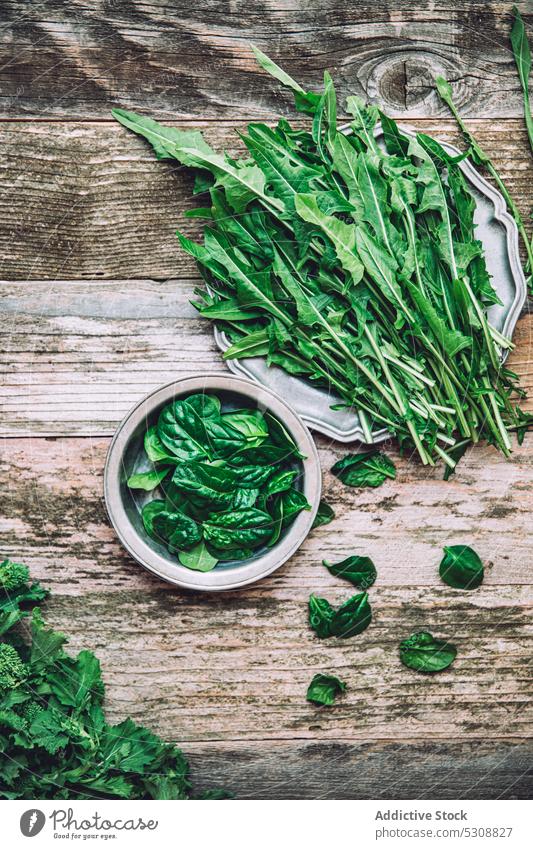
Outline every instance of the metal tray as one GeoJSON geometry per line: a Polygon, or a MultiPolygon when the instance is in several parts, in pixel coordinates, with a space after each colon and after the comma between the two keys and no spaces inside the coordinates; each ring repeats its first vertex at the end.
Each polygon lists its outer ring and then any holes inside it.
{"type": "MultiPolygon", "coordinates": [[[[468,161],[463,160],[459,165],[468,183],[476,204],[474,218],[477,235],[484,247],[487,268],[502,304],[493,306],[487,311],[490,324],[510,339],[527,296],[527,286],[520,261],[518,229],[507,209],[502,195],[485,180],[468,161]]],[[[233,373],[244,376],[272,390],[285,399],[290,399],[291,406],[312,429],[342,442],[366,441],[357,415],[349,410],[332,410],[331,406],[342,400],[332,391],[315,387],[306,380],[289,375],[279,367],[267,366],[265,358],[257,357],[225,362],[233,373]]],[[[218,348],[223,352],[229,348],[230,342],[224,333],[215,327],[214,336],[218,348]]],[[[389,438],[386,429],[373,430],[373,442],[379,442],[389,438]]],[[[454,156],[461,152],[454,146],[441,142],[444,149],[454,156]]],[[[383,145],[383,131],[379,125],[374,133],[379,142],[383,145]]],[[[404,135],[415,136],[412,132],[403,128],[404,135]]],[[[349,133],[349,126],[340,129],[349,133]]]]}

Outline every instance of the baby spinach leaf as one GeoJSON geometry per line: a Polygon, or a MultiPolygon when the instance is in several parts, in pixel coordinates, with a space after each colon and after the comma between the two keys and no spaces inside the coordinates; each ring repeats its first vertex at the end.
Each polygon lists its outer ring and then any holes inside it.
{"type": "Polygon", "coordinates": [[[268,513],[254,508],[243,510],[237,510],[226,513],[211,513],[208,521],[204,522],[203,528],[205,539],[217,548],[228,551],[241,548],[255,548],[264,543],[271,534],[272,526],[272,521],[268,513]]]}
{"type": "Polygon", "coordinates": [[[310,510],[311,506],[302,492],[292,486],[280,496],[284,506],[283,514],[284,512],[282,523],[284,527],[296,517],[302,510],[310,510]]]}
{"type": "Polygon", "coordinates": [[[237,474],[227,465],[219,466],[207,462],[194,461],[186,463],[182,463],[176,467],[172,480],[173,485],[184,493],[188,499],[201,506],[223,509],[227,509],[231,504],[239,482],[237,474]]]}
{"type": "Polygon", "coordinates": [[[247,447],[258,447],[269,435],[267,426],[263,414],[256,410],[242,410],[224,414],[223,421],[229,424],[245,436],[247,447]]]}
{"type": "Polygon", "coordinates": [[[232,470],[239,487],[242,488],[255,488],[260,487],[265,483],[272,473],[272,469],[268,466],[252,465],[239,466],[237,470],[232,470]]]}
{"type": "Polygon", "coordinates": [[[419,632],[412,635],[400,643],[400,658],[403,664],[409,668],[420,672],[429,673],[441,671],[449,667],[455,658],[457,653],[456,647],[447,641],[435,639],[429,632],[419,632]]]}
{"type": "Polygon", "coordinates": [[[165,447],[159,438],[156,426],[151,426],[146,432],[144,439],[144,449],[149,460],[153,462],[166,462],[174,464],[177,462],[176,456],[167,451],[165,447]]]}
{"type": "Polygon", "coordinates": [[[330,603],[325,599],[311,594],[308,604],[309,612],[309,623],[311,627],[316,633],[319,638],[323,639],[330,636],[330,625],[334,614],[334,610],[330,603]]]}
{"type": "Polygon", "coordinates": [[[166,448],[180,460],[184,461],[202,458],[210,458],[209,441],[205,422],[214,415],[219,417],[219,408],[205,400],[209,396],[195,395],[183,400],[179,400],[166,406],[160,414],[157,426],[157,434],[166,448]]]}
{"type": "Polygon", "coordinates": [[[211,562],[200,545],[205,532],[205,548],[212,560],[241,560],[251,558],[254,550],[265,544],[272,545],[301,510],[310,508],[306,498],[293,484],[300,472],[293,467],[299,452],[290,436],[274,416],[251,409],[222,412],[220,400],[214,396],[199,394],[178,399],[161,410],[157,427],[150,427],[145,435],[145,451],[154,463],[165,463],[165,468],[130,478],[130,483],[150,489],[160,482],[164,499],[156,499],[143,507],[142,516],[146,531],[155,540],[165,543],[171,553],[178,553],[182,561],[195,562],[185,554],[190,547],[195,549],[202,569],[211,562]]]}
{"type": "Polygon", "coordinates": [[[179,562],[188,568],[196,571],[205,572],[211,571],[217,564],[218,560],[210,553],[204,541],[202,541],[188,551],[179,551],[178,556],[179,562]]]}
{"type": "Polygon", "coordinates": [[[240,510],[252,507],[258,503],[259,509],[262,509],[260,504],[258,502],[259,492],[260,492],[259,488],[238,488],[233,496],[232,507],[235,509],[240,510]]]}
{"type": "Polygon", "coordinates": [[[262,445],[256,448],[246,448],[242,449],[236,454],[231,457],[231,463],[232,467],[240,467],[248,465],[269,465],[271,466],[285,462],[291,462],[293,455],[285,448],[281,446],[263,443],[262,445]]]}
{"type": "Polygon", "coordinates": [[[279,420],[270,413],[268,411],[265,415],[265,419],[268,425],[271,440],[275,446],[286,451],[283,459],[288,459],[292,456],[305,459],[299,450],[291,435],[279,420]]]}
{"type": "Polygon", "coordinates": [[[273,475],[267,482],[263,494],[265,498],[267,498],[275,494],[286,491],[291,488],[296,477],[298,477],[299,472],[296,470],[283,470],[273,475]]]}
{"type": "Polygon", "coordinates": [[[350,454],[335,463],[331,470],[345,485],[355,487],[376,487],[381,485],[386,478],[395,479],[396,471],[394,464],[387,456],[375,450],[356,454],[350,454]]]}
{"type": "Polygon", "coordinates": [[[375,581],[377,576],[377,572],[373,562],[368,556],[357,556],[353,555],[336,564],[329,563],[326,559],[323,563],[332,575],[346,579],[356,586],[362,589],[368,589],[375,581]]]}
{"type": "Polygon", "coordinates": [[[474,589],[482,583],[484,576],[484,569],[483,564],[479,556],[471,547],[464,545],[444,546],[444,556],[440,564],[439,573],[443,581],[450,586],[459,589],[474,589]]]}
{"type": "Polygon", "coordinates": [[[518,8],[515,5],[512,10],[514,20],[510,38],[514,57],[522,90],[524,109],[524,117],[530,145],[533,152],[533,119],[531,113],[529,90],[529,80],[532,62],[530,49],[524,24],[518,8]]]}
{"type": "Polygon", "coordinates": [[[319,503],[318,510],[312,525],[313,529],[331,522],[335,517],[335,513],[333,509],[326,501],[321,499],[319,503]]]}
{"type": "Polygon", "coordinates": [[[153,491],[169,473],[170,469],[166,468],[142,473],[136,473],[128,478],[127,484],[130,489],[141,489],[147,491],[153,491]]]}
{"type": "Polygon", "coordinates": [[[240,561],[248,559],[254,556],[254,551],[249,548],[234,548],[229,551],[221,549],[218,549],[210,543],[208,545],[209,552],[220,561],[240,561]]]}
{"type": "Polygon", "coordinates": [[[351,598],[334,611],[330,624],[330,634],[337,637],[346,638],[360,634],[370,625],[372,616],[371,609],[368,599],[368,594],[365,592],[351,598]]]}
{"type": "Polygon", "coordinates": [[[200,526],[190,517],[178,511],[172,513],[165,511],[156,512],[152,519],[152,527],[157,537],[168,542],[169,548],[174,550],[191,547],[200,541],[202,537],[202,532],[200,526]]]}
{"type": "MultiPolygon", "coordinates": [[[[237,166],[229,157],[215,153],[207,144],[199,131],[181,131],[176,128],[165,127],[152,119],[121,109],[113,109],[112,114],[123,125],[146,138],[152,145],[158,159],[173,158],[190,167],[211,171],[220,185],[225,187],[229,203],[236,213],[241,213],[252,199],[259,196],[269,202],[264,191],[265,179],[260,169],[247,163],[237,166]]],[[[273,198],[272,206],[280,207],[273,198]]]]}
{"type": "Polygon", "coordinates": [[[270,509],[272,517],[271,526],[272,533],[268,543],[269,547],[275,544],[278,540],[281,534],[282,529],[292,522],[302,510],[310,510],[311,506],[307,501],[305,495],[291,486],[288,490],[281,492],[278,496],[274,498],[274,503],[270,509]]]}
{"type": "Polygon", "coordinates": [[[346,684],[337,677],[329,674],[318,673],[313,678],[308,688],[306,698],[310,702],[320,705],[333,705],[337,695],[343,692],[346,688],[346,684]]]}

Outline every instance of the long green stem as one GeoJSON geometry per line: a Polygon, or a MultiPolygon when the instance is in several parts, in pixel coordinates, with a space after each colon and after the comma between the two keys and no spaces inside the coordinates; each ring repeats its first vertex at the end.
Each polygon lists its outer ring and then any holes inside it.
{"type": "Polygon", "coordinates": [[[527,255],[529,273],[533,272],[533,246],[527,235],[521,214],[514,200],[507,187],[490,158],[481,147],[474,136],[464,123],[453,101],[451,88],[445,79],[437,76],[436,81],[438,93],[450,109],[466,141],[469,145],[476,162],[486,168],[498,187],[510,210],[518,229],[527,255]]]}

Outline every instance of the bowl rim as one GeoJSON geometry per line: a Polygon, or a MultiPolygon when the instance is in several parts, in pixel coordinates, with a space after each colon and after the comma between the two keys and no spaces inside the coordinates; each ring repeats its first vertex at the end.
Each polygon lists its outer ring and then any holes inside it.
{"type": "Polygon", "coordinates": [[[182,588],[198,591],[214,592],[238,589],[263,578],[275,571],[292,556],[306,538],[311,528],[318,509],[321,493],[321,472],[317,449],[308,429],[300,417],[284,399],[270,389],[245,378],[223,373],[201,373],[169,382],[147,394],[132,407],[117,427],[108,449],[104,470],[103,495],[109,519],[122,545],[141,566],[166,581],[182,588]],[[211,392],[230,391],[240,394],[269,409],[288,429],[303,454],[303,491],[313,509],[300,512],[279,543],[253,560],[235,568],[198,572],[171,561],[156,551],[142,539],[130,521],[122,500],[120,482],[123,475],[123,457],[135,430],[145,421],[153,410],[175,398],[196,392],[211,392]]]}

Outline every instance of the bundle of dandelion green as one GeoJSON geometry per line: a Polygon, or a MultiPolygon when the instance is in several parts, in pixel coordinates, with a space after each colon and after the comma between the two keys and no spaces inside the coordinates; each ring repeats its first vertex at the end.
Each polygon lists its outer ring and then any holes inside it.
{"type": "Polygon", "coordinates": [[[196,192],[209,192],[210,204],[191,213],[206,220],[203,245],[179,235],[181,246],[196,259],[207,286],[195,304],[201,314],[221,326],[232,343],[224,358],[266,357],[268,363],[334,391],[359,416],[366,440],[371,443],[373,428],[387,428],[406,450],[416,449],[424,465],[444,461],[448,475],[469,444],[486,439],[507,455],[511,452],[511,430],[522,437],[529,419],[516,404],[521,394],[515,374],[502,364],[502,353],[513,346],[488,322],[487,309],[499,301],[487,271],[481,242],[475,237],[474,202],[458,163],[462,157],[452,157],[436,140],[424,134],[406,135],[392,119],[355,97],[348,97],[346,107],[352,117],[349,132],[338,130],[335,89],[326,72],[323,93],[307,92],[257,49],[258,63],[294,93],[296,108],[313,118],[309,129],[294,128],[283,118],[274,129],[254,122],[241,137],[249,154],[238,160],[212,150],[199,132],[167,128],[150,119],[117,109],[113,114],[123,124],[150,141],[158,158],[173,158],[196,171],[196,192]],[[381,121],[381,137],[374,132],[381,121]]]}

